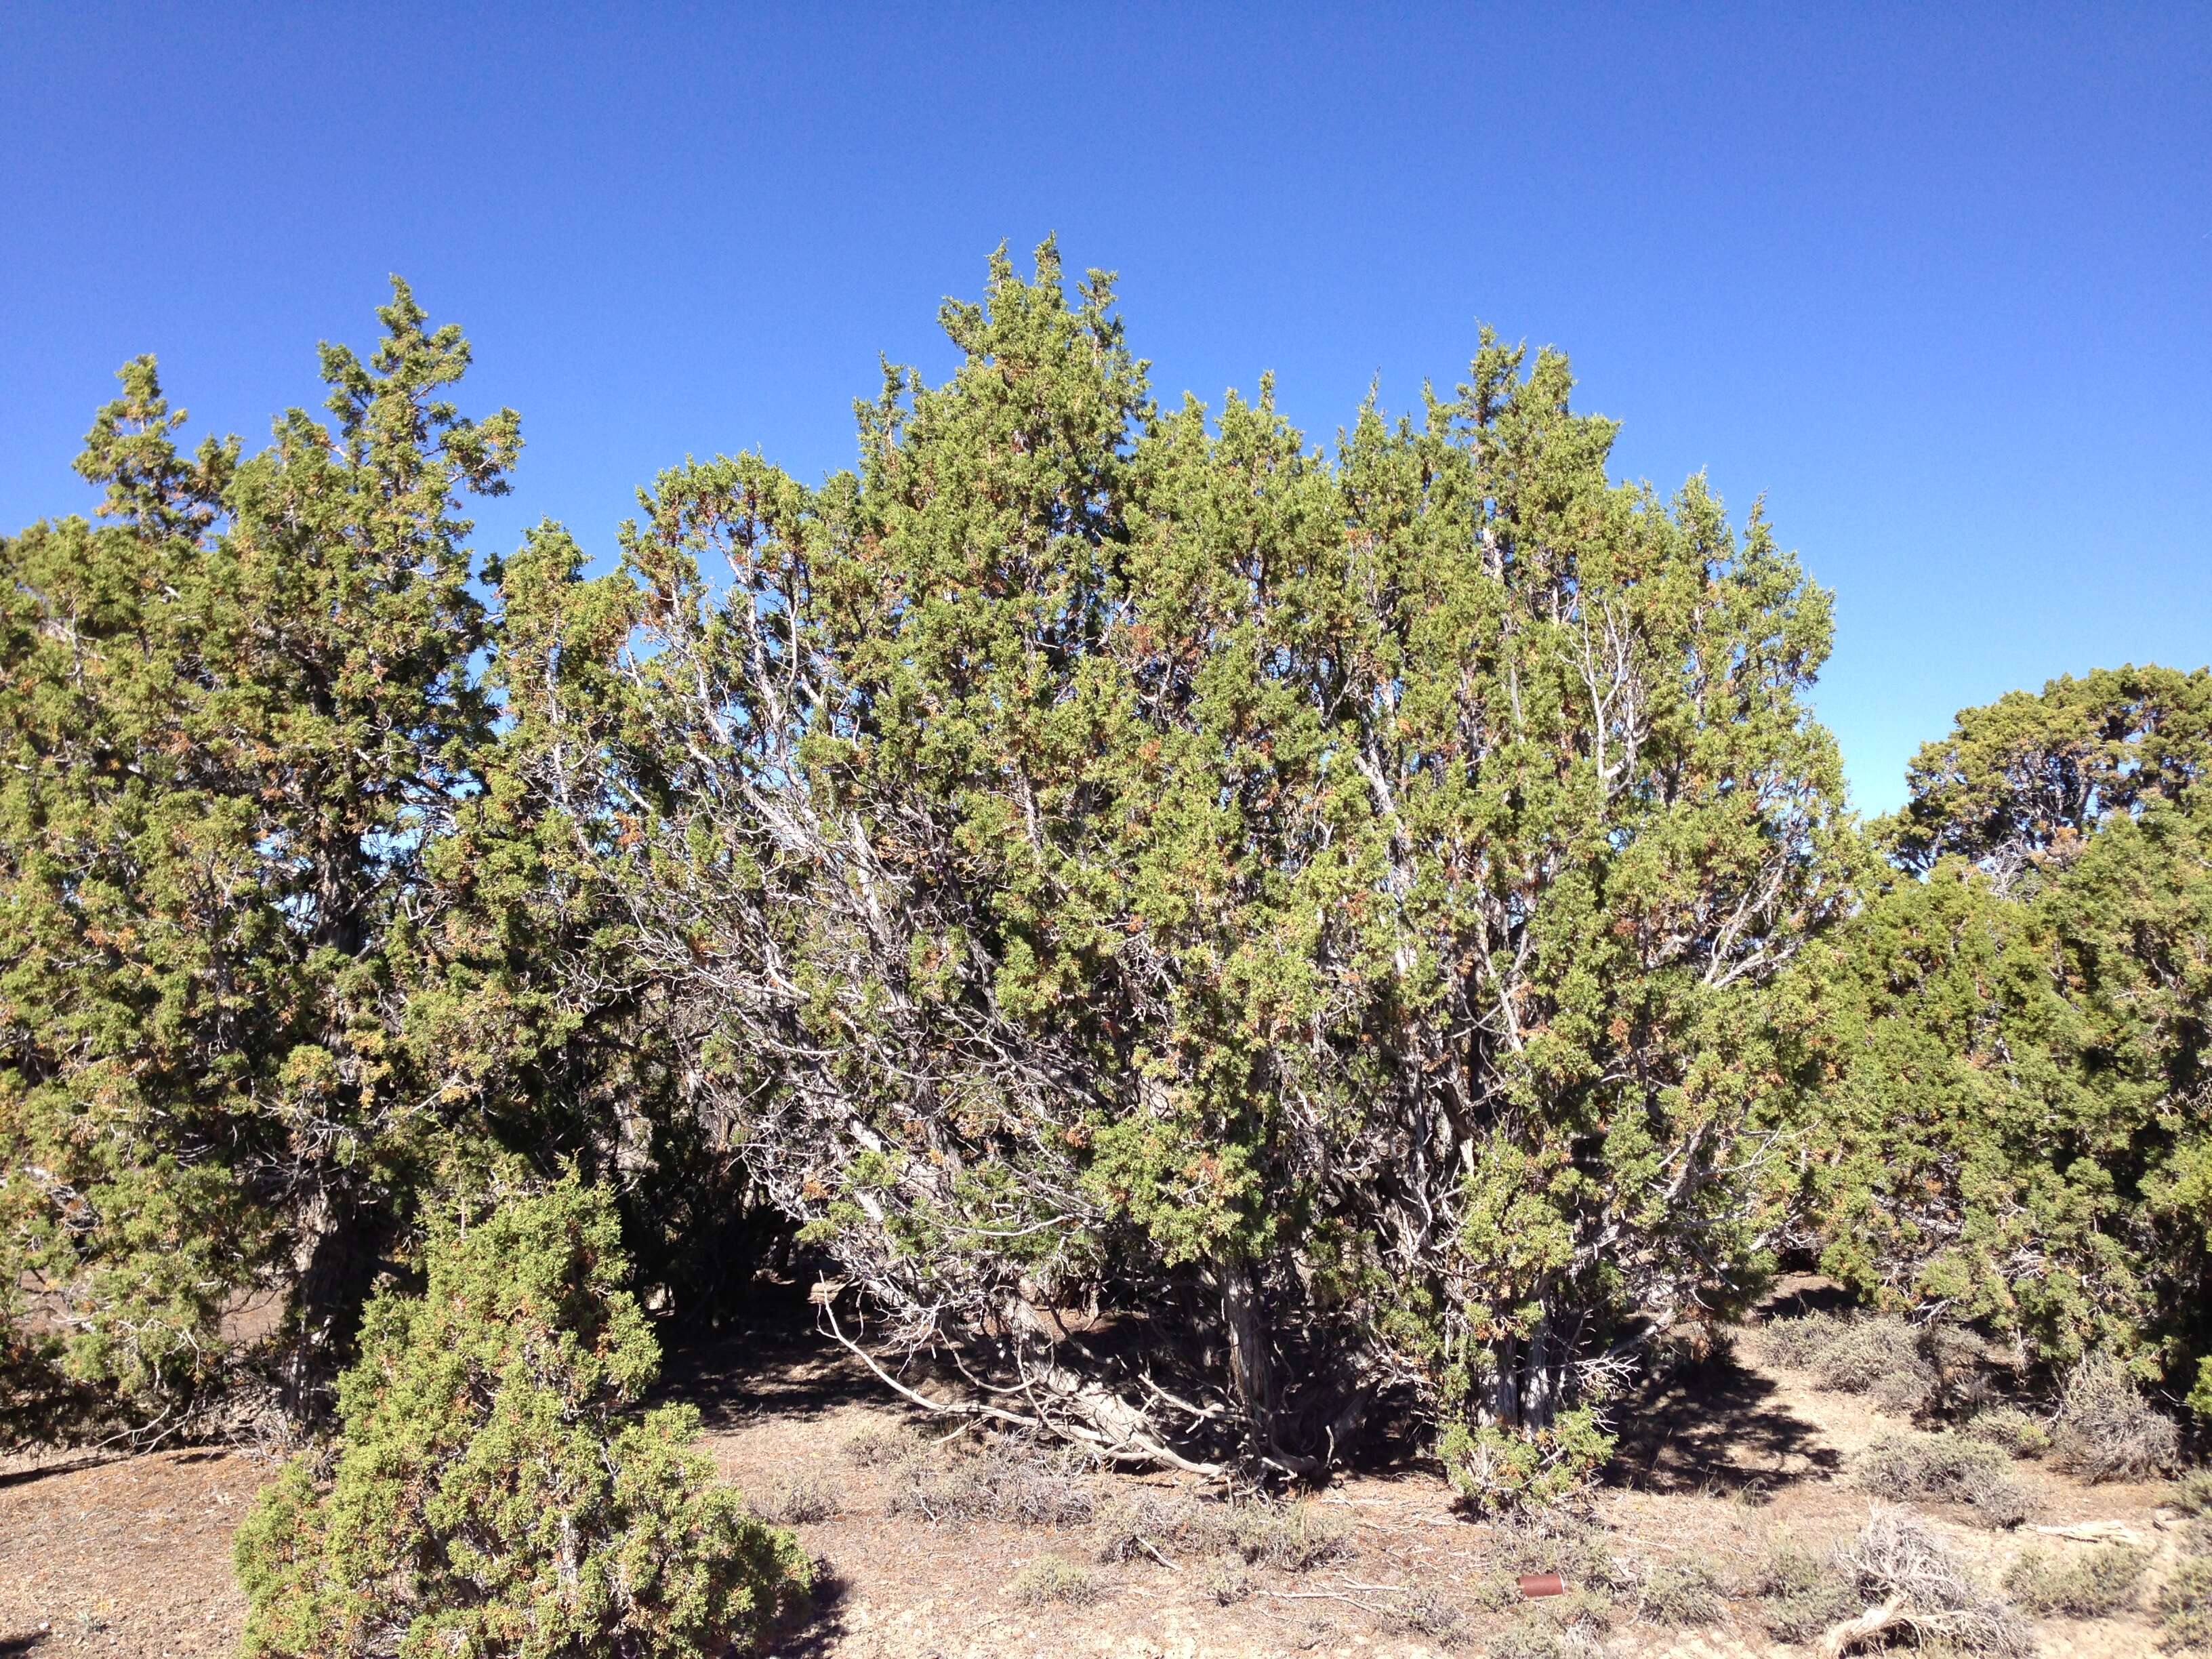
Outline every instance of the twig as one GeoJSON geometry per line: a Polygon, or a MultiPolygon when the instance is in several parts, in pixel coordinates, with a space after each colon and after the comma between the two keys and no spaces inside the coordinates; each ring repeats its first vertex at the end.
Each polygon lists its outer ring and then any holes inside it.
{"type": "Polygon", "coordinates": [[[1274,1599],[1291,1600],[1303,1599],[1328,1599],[1344,1602],[1379,1616],[1389,1616],[1391,1610],[1340,1592],[1331,1591],[1290,1591],[1261,1590],[1256,1594],[1274,1599]]]}
{"type": "Polygon", "coordinates": [[[2140,1534],[2124,1523],[2117,1520],[2101,1520],[2057,1525],[2036,1525],[2032,1529],[2037,1533],[2084,1542],[2114,1541],[2141,1548],[2143,1544],[2140,1534]]]}
{"type": "Polygon", "coordinates": [[[1139,1534],[1134,1540],[1139,1547],[1162,1565],[1173,1572],[1180,1573],[1182,1570],[1162,1553],[1151,1541],[1139,1534]]]}
{"type": "Polygon", "coordinates": [[[973,1402],[941,1402],[931,1400],[895,1378],[860,1346],[844,1335],[836,1321],[832,1304],[825,1300],[820,1305],[834,1340],[860,1358],[879,1380],[905,1398],[934,1413],[973,1418],[988,1417],[1031,1430],[1042,1430],[1043,1425],[1038,1419],[1012,1413],[994,1406],[973,1402]]]}

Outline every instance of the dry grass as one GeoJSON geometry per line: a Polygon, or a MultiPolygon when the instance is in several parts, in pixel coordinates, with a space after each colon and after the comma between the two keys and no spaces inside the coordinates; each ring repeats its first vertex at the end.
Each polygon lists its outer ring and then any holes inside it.
{"type": "Polygon", "coordinates": [[[1305,1499],[1285,1503],[1253,1498],[1230,1504],[1206,1502],[1179,1495],[1160,1496],[1148,1493],[1115,1499],[1098,1512],[1094,1530],[1094,1547],[1100,1561],[1123,1562],[1143,1558],[1171,1561],[1178,1555],[1229,1555],[1243,1565],[1296,1574],[1348,1558],[1354,1553],[1350,1522],[1305,1499]]]}
{"type": "Polygon", "coordinates": [[[840,1450],[847,1461],[862,1468],[893,1467],[921,1456],[926,1448],[921,1435],[905,1424],[870,1423],[853,1432],[844,1439],[840,1450]]]}
{"type": "Polygon", "coordinates": [[[2057,1461],[2072,1473],[2092,1481],[2145,1479],[2172,1468],[2179,1456],[2179,1437],[2174,1425],[2151,1404],[2121,1364],[2107,1356],[2093,1356],[2081,1362],[2068,1378],[2052,1424],[2052,1437],[2057,1461]]]}
{"type": "Polygon", "coordinates": [[[1609,1625],[1609,1609],[1601,1598],[1571,1591],[1566,1595],[1531,1605],[1507,1631],[1489,1639],[1488,1659],[1601,1659],[1604,1650],[1600,1639],[1609,1625]]]}
{"type": "Polygon", "coordinates": [[[1253,1577],[1246,1565],[1236,1558],[1224,1558],[1212,1564],[1203,1581],[1203,1588],[1216,1605],[1225,1607],[1234,1605],[1249,1599],[1255,1589],[1253,1577]]]}
{"type": "Polygon", "coordinates": [[[1468,1616],[1455,1601],[1435,1587],[1416,1586],[1395,1600],[1384,1620],[1394,1631],[1420,1636],[1445,1645],[1456,1644],[1468,1632],[1468,1616]]]}
{"type": "Polygon", "coordinates": [[[1986,1442],[1949,1433],[1885,1436],[1862,1453],[1855,1472],[1857,1485],[1875,1496],[1896,1501],[1938,1501],[1968,1504],[1986,1524],[2001,1528],[2017,1527],[2033,1510],[2029,1494],[2010,1474],[2008,1460],[2002,1451],[1986,1442]]]}
{"type": "Polygon", "coordinates": [[[1942,1641],[1967,1652],[1995,1656],[1996,1659],[2032,1659],[2036,1646],[2027,1626],[2005,1601],[1984,1590],[1924,1522],[1902,1510],[1878,1504],[1858,1534],[1838,1548],[1836,1562],[1864,1604],[1887,1615],[1884,1631],[1905,1632],[1923,1644],[1942,1641]]]}
{"type": "Polygon", "coordinates": [[[1102,1592],[1095,1578],[1086,1568],[1056,1556],[1042,1556],[1030,1562],[1016,1575],[1010,1587],[1016,1599],[1027,1607],[1038,1608],[1054,1605],[1082,1606],[1096,1601],[1102,1592]]]}
{"type": "Polygon", "coordinates": [[[2148,1551],[2119,1545],[2100,1547],[2057,1559],[2035,1551],[2022,1554],[2007,1572],[2004,1587],[2022,1608],[2041,1616],[2062,1616],[2076,1620],[2106,1617],[2135,1607],[2138,1600],[2142,1580],[2151,1557],[2148,1551]]]}
{"type": "Polygon", "coordinates": [[[1493,1522],[1486,1553],[1496,1567],[1509,1576],[1555,1571],[1571,1583],[1595,1587],[1609,1594],[1633,1590],[1637,1577],[1632,1567],[1613,1556],[1607,1534],[1587,1517],[1569,1510],[1527,1511],[1510,1520],[1493,1522]]]}
{"type": "Polygon", "coordinates": [[[1648,1623],[1680,1627],[1700,1626],[1717,1620],[1722,1611],[1723,1581],[1718,1572],[1704,1560],[1691,1559],[1651,1564],[1638,1574],[1633,1593],[1637,1616],[1648,1623]]]}
{"type": "Polygon", "coordinates": [[[1097,1512],[1093,1538],[1097,1560],[1117,1563],[1173,1555],[1194,1547],[1201,1553],[1210,1550],[1222,1535],[1207,1511],[1222,1506],[1203,1504],[1184,1495],[1146,1492],[1115,1497],[1097,1512]]]}
{"type": "Polygon", "coordinates": [[[1246,1563],[1294,1573],[1349,1558],[1354,1552],[1348,1522],[1307,1501],[1299,1500],[1286,1504],[1254,1502],[1235,1505],[1230,1510],[1229,1545],[1246,1563]]]}
{"type": "Polygon", "coordinates": [[[2176,1481],[2170,1500],[2173,1507],[2185,1515],[2201,1517],[2212,1515],[2212,1468],[2198,1468],[2186,1472],[2176,1481]]]}

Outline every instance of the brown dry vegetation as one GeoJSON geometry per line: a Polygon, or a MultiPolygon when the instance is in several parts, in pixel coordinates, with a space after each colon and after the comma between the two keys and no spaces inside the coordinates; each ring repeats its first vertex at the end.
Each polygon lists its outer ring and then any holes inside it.
{"type": "MultiPolygon", "coordinates": [[[[1867,1525],[1871,1498],[1860,1474],[1869,1454],[1915,1428],[1876,1399],[1774,1362],[1755,1330],[1650,1388],[1625,1419],[1621,1455],[1583,1521],[1531,1528],[1474,1522],[1417,1457],[1353,1475],[1297,1504],[1239,1500],[1166,1476],[1106,1476],[945,1430],[903,1412],[834,1345],[746,1336],[683,1355],[670,1369],[670,1389],[701,1407],[715,1461],[760,1504],[787,1517],[828,1571],[820,1607],[773,1650],[791,1659],[1000,1659],[1005,1656],[1516,1655],[1722,1656],[1813,1653],[1775,1634],[1813,1634],[1875,1594],[1838,1571],[1831,1553],[1867,1525]],[[1539,1604],[1520,1600],[1516,1574],[1556,1570],[1569,1594],[1539,1604]]],[[[233,1648],[244,1607],[228,1571],[230,1530],[270,1464],[245,1451],[199,1449],[111,1460],[55,1458],[0,1468],[0,1655],[200,1655],[233,1648]]],[[[1926,1497],[1911,1504],[1916,1547],[1931,1547],[1987,1594],[2087,1565],[2118,1540],[2075,1541],[2048,1529],[2084,1522],[2119,1522],[2148,1560],[2116,1613],[2069,1618],[2083,1596],[2027,1595],[2051,1613],[2019,1616],[2045,1655],[2119,1657],[2156,1650],[2153,1607],[2189,1557],[2191,1534],[2165,1482],[2087,1483],[2045,1462],[2021,1460],[2009,1468],[2044,1528],[1998,1529],[1966,1502],[1926,1497]]]]}

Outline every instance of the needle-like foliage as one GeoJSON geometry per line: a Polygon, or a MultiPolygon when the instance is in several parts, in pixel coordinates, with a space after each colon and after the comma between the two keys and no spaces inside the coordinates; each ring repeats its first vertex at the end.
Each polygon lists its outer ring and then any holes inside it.
{"type": "Polygon", "coordinates": [[[1772,978],[1848,891],[1836,751],[1801,699],[1828,645],[1829,607],[1755,516],[1739,535],[1698,479],[1670,501],[1606,477],[1612,424],[1571,411],[1566,362],[1484,340],[1467,384],[1405,423],[1363,409],[1333,459],[1307,449],[1270,398],[1156,410],[1097,274],[1070,299],[1049,246],[1030,282],[997,261],[985,301],[944,312],[963,363],[940,387],[897,372],[862,416],[860,470],[809,490],[751,456],[666,473],[624,537],[624,573],[541,593],[563,616],[629,616],[627,641],[597,624],[599,698],[536,678],[537,718],[571,734],[539,781],[545,793],[591,801],[702,1092],[763,1187],[865,1291],[888,1335],[951,1349],[1008,1394],[998,1410],[1119,1456],[1319,1466],[1340,1453],[1381,1392],[1399,1389],[1433,1420],[1515,1434],[1592,1403],[1629,1320],[1664,1322],[1735,1295],[1766,1226],[1748,1124],[1783,1081],[1771,1053],[1772,978]]]}
{"type": "Polygon", "coordinates": [[[790,1535],[756,1521],[694,1443],[698,1419],[690,1407],[640,1407],[659,1364],[658,1347],[628,1291],[618,1224],[605,1195],[568,1181],[536,1196],[514,1198],[472,1224],[441,1226],[427,1253],[428,1284],[421,1296],[387,1291],[369,1306],[361,1359],[341,1382],[339,1434],[326,1476],[301,1456],[265,1490],[238,1534],[235,1555],[250,1606],[243,1651],[252,1659],[471,1654],[484,1659],[704,1659],[754,1643],[788,1599],[805,1591],[811,1569],[790,1535]]]}

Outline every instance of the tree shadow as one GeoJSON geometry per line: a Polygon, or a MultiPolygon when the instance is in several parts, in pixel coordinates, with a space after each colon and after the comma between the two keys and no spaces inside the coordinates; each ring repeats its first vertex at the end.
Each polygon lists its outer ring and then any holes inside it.
{"type": "Polygon", "coordinates": [[[34,1632],[21,1636],[13,1637],[0,1637],[0,1659],[16,1659],[17,1656],[27,1655],[46,1640],[49,1632],[34,1632]]]}
{"type": "MultiPolygon", "coordinates": [[[[121,1460],[118,1454],[102,1452],[87,1452],[26,1468],[0,1472],[0,1490],[29,1485],[46,1478],[97,1468],[121,1460]]],[[[0,1647],[0,1656],[9,1651],[0,1647]]]]}
{"type": "Polygon", "coordinates": [[[1758,1306],[1757,1316],[1759,1322],[1795,1318],[1814,1313],[1844,1314],[1858,1309],[1861,1304],[1842,1285],[1815,1274],[1787,1275],[1758,1306]]]}
{"type": "Polygon", "coordinates": [[[826,1563],[817,1559],[817,1577],[805,1605],[780,1622],[772,1651],[777,1659],[824,1659],[837,1651],[842,1640],[849,1633],[842,1612],[850,1595],[849,1583],[826,1563]]]}
{"type": "Polygon", "coordinates": [[[1824,1478],[1841,1466],[1841,1455],[1823,1442],[1819,1429],[1778,1402],[1778,1387],[1723,1349],[1646,1384],[1620,1415],[1618,1447],[1607,1474],[1608,1483],[1667,1493],[1721,1490],[1751,1497],[1809,1478],[1824,1478]]]}
{"type": "Polygon", "coordinates": [[[812,1420],[854,1403],[868,1402],[898,1408],[902,1403],[843,1348],[812,1325],[811,1308],[800,1298],[777,1296],[757,1310],[756,1317],[733,1328],[672,1344],[666,1353],[659,1393],[694,1405],[708,1427],[726,1429],[763,1415],[812,1420]]]}

